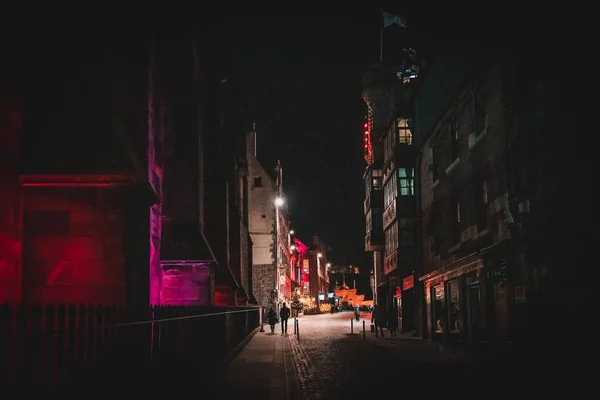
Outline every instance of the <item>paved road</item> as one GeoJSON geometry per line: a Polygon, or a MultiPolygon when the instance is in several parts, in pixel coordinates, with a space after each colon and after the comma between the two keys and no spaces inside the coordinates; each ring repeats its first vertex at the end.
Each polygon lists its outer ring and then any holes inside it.
{"type": "Polygon", "coordinates": [[[418,339],[390,339],[388,331],[385,338],[376,338],[370,331],[370,315],[364,314],[367,332],[363,341],[362,320],[352,336],[350,332],[351,312],[342,313],[299,317],[300,342],[290,334],[291,345],[304,399],[350,399],[383,395],[395,397],[410,394],[445,397],[449,395],[484,390],[488,393],[506,390],[512,393],[533,390],[539,395],[540,391],[529,375],[511,373],[511,366],[483,363],[466,353],[441,350],[437,344],[418,339]],[[527,382],[535,384],[523,386],[527,382]]]}

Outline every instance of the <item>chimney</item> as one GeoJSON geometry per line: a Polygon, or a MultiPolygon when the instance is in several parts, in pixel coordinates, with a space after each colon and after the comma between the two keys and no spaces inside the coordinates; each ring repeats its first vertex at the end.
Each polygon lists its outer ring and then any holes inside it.
{"type": "Polygon", "coordinates": [[[247,132],[246,137],[246,142],[247,154],[251,154],[255,157],[257,156],[256,143],[256,132],[253,128],[253,130],[247,132]]]}

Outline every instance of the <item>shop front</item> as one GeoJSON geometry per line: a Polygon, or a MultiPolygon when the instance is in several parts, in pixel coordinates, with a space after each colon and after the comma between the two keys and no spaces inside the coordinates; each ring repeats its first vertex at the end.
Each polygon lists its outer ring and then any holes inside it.
{"type": "Polygon", "coordinates": [[[484,294],[483,285],[484,278],[483,273],[484,263],[483,259],[477,256],[465,258],[459,263],[441,268],[418,279],[424,284],[427,321],[427,328],[428,336],[436,340],[455,343],[476,342],[482,333],[483,325],[483,304],[482,299],[484,294]]]}

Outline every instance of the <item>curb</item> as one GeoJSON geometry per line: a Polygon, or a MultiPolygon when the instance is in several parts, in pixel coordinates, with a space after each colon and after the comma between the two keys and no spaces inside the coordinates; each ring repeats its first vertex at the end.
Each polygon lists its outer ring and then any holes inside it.
{"type": "Polygon", "coordinates": [[[212,375],[215,376],[219,375],[237,356],[244,348],[253,337],[260,329],[260,325],[254,329],[254,330],[250,332],[248,336],[245,338],[237,345],[232,349],[229,352],[224,358],[219,361],[212,371],[212,375]]]}

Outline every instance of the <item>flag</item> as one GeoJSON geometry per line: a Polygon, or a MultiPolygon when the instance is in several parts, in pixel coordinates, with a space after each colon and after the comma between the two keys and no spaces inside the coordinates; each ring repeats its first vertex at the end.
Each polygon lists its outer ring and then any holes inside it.
{"type": "Polygon", "coordinates": [[[383,27],[389,27],[393,26],[394,27],[407,28],[407,25],[405,19],[399,16],[383,11],[382,10],[383,22],[383,27]]]}

